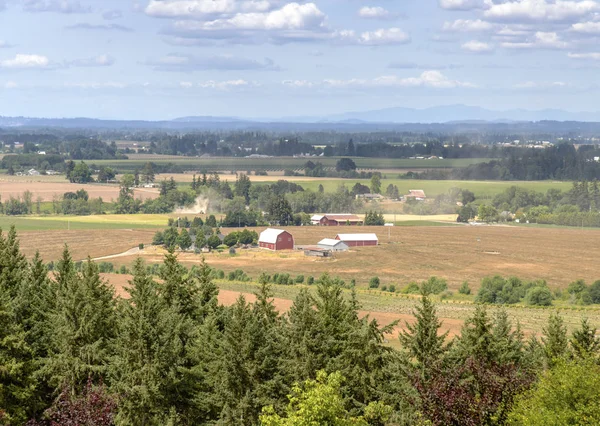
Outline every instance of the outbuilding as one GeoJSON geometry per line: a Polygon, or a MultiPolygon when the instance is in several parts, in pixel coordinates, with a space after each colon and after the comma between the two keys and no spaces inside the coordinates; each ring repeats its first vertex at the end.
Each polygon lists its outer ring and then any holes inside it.
{"type": "Polygon", "coordinates": [[[372,233],[361,233],[359,234],[338,234],[335,239],[344,242],[348,247],[369,246],[374,246],[378,245],[378,238],[376,234],[372,233]]]}
{"type": "Polygon", "coordinates": [[[259,240],[259,246],[266,249],[273,250],[294,250],[294,240],[292,234],[284,230],[269,228],[260,233],[259,240]]]}
{"type": "Polygon", "coordinates": [[[356,215],[352,214],[325,214],[320,218],[319,224],[323,226],[345,226],[343,225],[356,226],[362,224],[362,219],[356,215]]]}
{"type": "Polygon", "coordinates": [[[345,242],[339,240],[327,238],[322,240],[316,245],[320,248],[334,252],[342,251],[346,251],[350,248],[349,247],[345,242]]]}

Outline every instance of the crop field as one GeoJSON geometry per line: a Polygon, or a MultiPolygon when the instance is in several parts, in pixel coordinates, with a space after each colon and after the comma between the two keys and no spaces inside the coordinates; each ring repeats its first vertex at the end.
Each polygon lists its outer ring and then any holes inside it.
{"type": "Polygon", "coordinates": [[[139,214],[129,215],[118,215],[113,215],[68,216],[0,216],[0,228],[7,229],[13,225],[20,231],[66,230],[99,230],[106,229],[110,230],[123,229],[133,229],[166,228],[169,217],[176,217],[177,215],[156,214],[150,215],[139,214]]]}
{"type": "MultiPolygon", "coordinates": [[[[418,296],[393,294],[370,290],[358,289],[356,295],[361,306],[360,315],[375,319],[383,326],[399,321],[392,333],[386,336],[390,346],[399,347],[398,336],[399,332],[405,328],[405,324],[414,322],[413,310],[418,302],[418,296]]],[[[470,301],[452,301],[442,300],[435,298],[438,315],[442,323],[441,331],[449,331],[449,337],[459,334],[465,319],[472,315],[475,305],[470,301]]],[[[519,322],[526,336],[540,335],[547,322],[549,315],[556,309],[544,309],[515,305],[504,308],[513,322],[519,322]]],[[[254,293],[258,290],[258,284],[221,281],[217,281],[219,288],[219,302],[227,306],[232,305],[239,296],[243,295],[247,302],[252,303],[255,299],[254,293]]],[[[600,309],[575,307],[573,308],[558,308],[559,313],[563,316],[567,328],[571,331],[577,327],[583,318],[588,318],[593,325],[600,326],[600,309]]],[[[302,288],[312,288],[302,285],[288,286],[272,285],[274,295],[273,302],[277,310],[282,314],[288,311],[292,304],[295,297],[302,288]]],[[[112,284],[118,296],[127,298],[128,294],[125,289],[132,277],[128,275],[112,274],[103,274],[103,278],[112,284]]],[[[492,315],[500,308],[496,307],[489,307],[490,314],[492,315]]],[[[345,290],[347,297],[351,293],[345,290]]]]}
{"type": "MultiPolygon", "coordinates": [[[[600,230],[557,228],[531,228],[507,226],[477,226],[449,225],[450,226],[363,227],[352,230],[342,227],[309,227],[287,228],[295,237],[296,245],[315,245],[321,238],[334,237],[339,232],[375,232],[379,235],[380,245],[376,247],[357,247],[346,253],[337,253],[333,259],[320,259],[304,256],[302,251],[271,252],[258,249],[240,250],[233,257],[227,253],[211,253],[206,255],[207,261],[214,267],[228,272],[237,269],[241,269],[255,279],[264,271],[270,274],[285,273],[317,277],[326,272],[348,281],[355,278],[358,288],[366,288],[370,277],[379,276],[383,285],[393,284],[400,289],[413,280],[419,282],[435,275],[448,281],[450,290],[457,291],[463,281],[467,280],[473,290],[477,290],[482,278],[493,275],[516,276],[526,280],[545,279],[552,288],[566,288],[570,282],[580,278],[590,283],[600,278],[600,271],[597,267],[597,260],[600,256],[600,247],[597,243],[600,234],[600,230]]],[[[156,248],[148,248],[143,255],[149,263],[157,263],[161,261],[164,251],[156,248]]],[[[181,261],[189,266],[200,263],[200,256],[189,253],[180,254],[181,261]]],[[[114,263],[129,265],[134,261],[134,256],[118,258],[114,263]]],[[[232,229],[223,229],[224,234],[232,229]]]]}
{"type": "MultiPolygon", "coordinates": [[[[117,200],[119,193],[119,189],[118,185],[91,184],[77,184],[66,182],[63,175],[60,182],[54,181],[58,176],[51,176],[51,181],[27,179],[27,177],[21,177],[22,180],[0,181],[0,195],[4,201],[11,196],[15,198],[22,195],[27,190],[31,192],[33,201],[36,201],[37,197],[41,197],[41,200],[47,202],[52,201],[54,197],[59,197],[68,192],[75,192],[81,189],[86,190],[91,198],[96,198],[100,197],[105,201],[117,200]]],[[[151,188],[139,188],[135,190],[135,197],[143,199],[153,199],[159,197],[159,190],[151,188]]]]}
{"type": "MultiPolygon", "coordinates": [[[[297,170],[303,170],[306,161],[320,162],[326,167],[334,167],[340,157],[321,157],[301,158],[279,157],[259,158],[213,157],[209,158],[144,155],[135,155],[135,159],[121,160],[95,160],[93,163],[100,167],[109,166],[119,171],[131,171],[137,168],[141,170],[147,161],[151,161],[157,164],[175,164],[190,170],[211,172],[216,171],[246,171],[250,170],[279,171],[286,169],[297,170]]],[[[381,168],[396,170],[432,169],[465,167],[469,165],[486,161],[489,159],[453,159],[433,160],[370,158],[352,158],[359,169],[368,170],[377,170],[381,168]]]]}
{"type": "Polygon", "coordinates": [[[17,228],[21,249],[26,256],[32,257],[37,250],[46,262],[60,260],[65,243],[68,245],[74,260],[84,260],[88,255],[94,258],[109,255],[126,251],[143,243],[147,244],[151,243],[155,230],[131,229],[76,230],[54,230],[21,232],[17,228]]]}

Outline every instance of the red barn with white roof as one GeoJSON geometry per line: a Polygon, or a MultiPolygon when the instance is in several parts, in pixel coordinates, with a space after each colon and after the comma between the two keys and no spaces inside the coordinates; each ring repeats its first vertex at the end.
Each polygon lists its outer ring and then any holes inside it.
{"type": "Polygon", "coordinates": [[[259,242],[259,246],[263,248],[276,251],[277,250],[294,250],[294,239],[292,235],[288,232],[284,230],[269,228],[260,233],[259,242]]]}
{"type": "Polygon", "coordinates": [[[367,246],[374,246],[378,245],[378,237],[373,233],[359,233],[355,234],[338,234],[335,239],[343,242],[350,247],[367,246]]]}

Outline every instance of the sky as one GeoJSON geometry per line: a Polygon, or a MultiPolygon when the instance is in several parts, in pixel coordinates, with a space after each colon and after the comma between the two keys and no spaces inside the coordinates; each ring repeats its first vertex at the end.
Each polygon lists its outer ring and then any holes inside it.
{"type": "Polygon", "coordinates": [[[534,110],[554,108],[570,111],[600,111],[600,0],[319,0],[290,2],[286,0],[0,0],[0,116],[79,117],[158,120],[187,116],[230,116],[252,118],[316,116],[393,107],[427,108],[432,106],[462,104],[500,110],[519,108],[534,110]]]}

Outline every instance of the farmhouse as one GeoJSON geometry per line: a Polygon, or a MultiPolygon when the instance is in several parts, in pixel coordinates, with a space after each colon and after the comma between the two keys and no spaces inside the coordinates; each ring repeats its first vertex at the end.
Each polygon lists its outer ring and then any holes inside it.
{"type": "Polygon", "coordinates": [[[409,194],[404,197],[407,199],[412,199],[420,201],[426,200],[426,196],[423,190],[409,190],[409,194]]]}
{"type": "Polygon", "coordinates": [[[341,226],[346,225],[355,226],[359,225],[364,221],[357,216],[353,214],[326,214],[321,217],[318,224],[324,226],[341,226]]]}
{"type": "Polygon", "coordinates": [[[320,248],[331,251],[335,252],[340,251],[346,251],[350,248],[349,247],[345,242],[339,240],[326,238],[322,240],[316,245],[320,248]]]}
{"type": "Polygon", "coordinates": [[[259,246],[266,249],[273,250],[294,250],[294,240],[292,235],[288,232],[284,230],[275,229],[269,228],[264,231],[260,234],[259,241],[259,246]]]}
{"type": "Polygon", "coordinates": [[[373,233],[366,233],[362,234],[338,234],[335,239],[344,242],[348,247],[367,246],[374,246],[378,245],[378,237],[373,233]]]}

